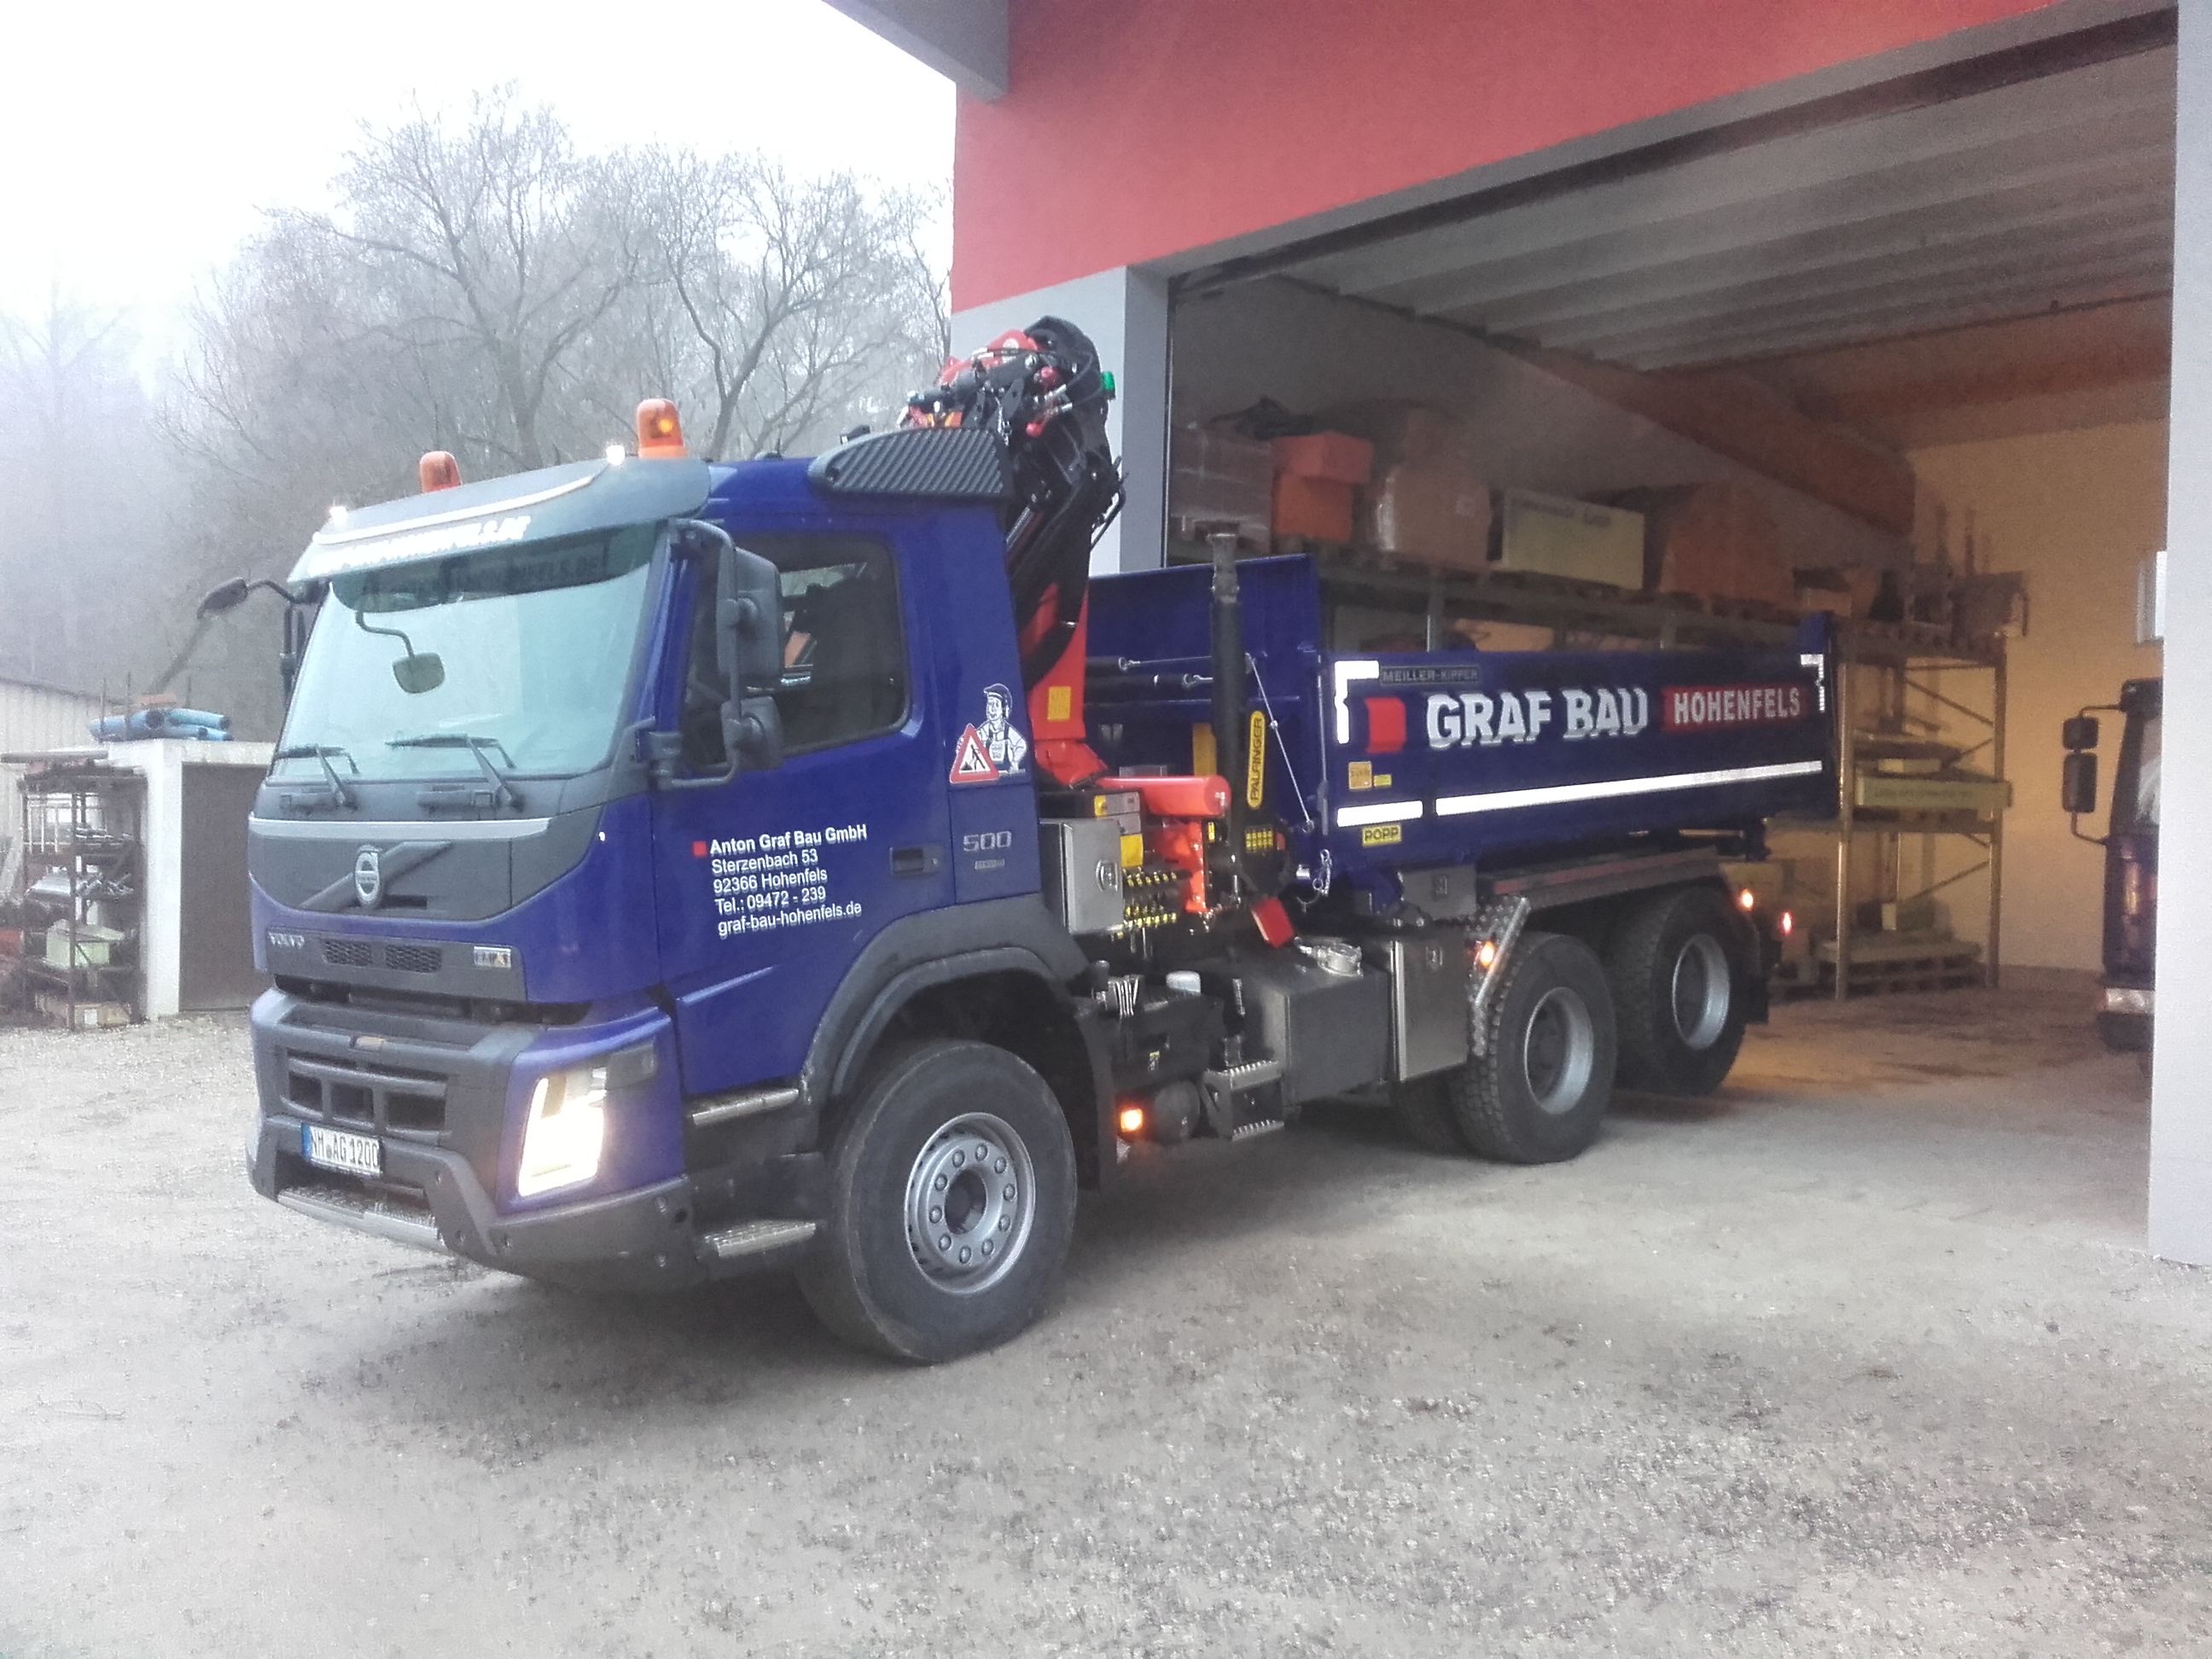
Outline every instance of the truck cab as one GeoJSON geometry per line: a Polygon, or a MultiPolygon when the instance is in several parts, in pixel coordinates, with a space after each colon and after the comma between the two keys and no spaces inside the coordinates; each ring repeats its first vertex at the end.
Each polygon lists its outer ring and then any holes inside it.
{"type": "MultiPolygon", "coordinates": [[[[2124,684],[2117,704],[2106,707],[2121,716],[2122,726],[2106,835],[2096,839],[2103,848],[2100,1003],[2096,1017],[2099,1031],[2108,1049],[2148,1054],[2155,1010],[2154,971],[2163,680],[2142,678],[2124,684]]],[[[2068,752],[2063,803],[2075,822],[2097,810],[2095,753],[2100,733],[2094,711],[2086,709],[2065,724],[2063,738],[2068,752]]]]}
{"type": "Polygon", "coordinates": [[[796,460],[728,468],[628,458],[460,487],[328,526],[295,575],[325,589],[279,755],[250,823],[258,951],[275,982],[252,1015],[264,1107],[253,1145],[254,1183],[266,1196],[505,1267],[605,1282],[691,1283],[723,1259],[769,1258],[811,1237],[825,1176],[805,1105],[837,1087],[836,1063],[901,979],[957,976],[978,948],[1025,1015],[1024,1048],[1074,1097],[1088,1093],[1063,986],[1084,964],[1038,898],[1036,799],[1008,688],[1021,679],[991,512],[933,501],[828,503],[796,460]],[[773,753],[733,756],[723,724],[730,675],[720,635],[730,538],[769,579],[782,617],[764,696],[773,753]],[[985,763],[956,783],[964,745],[985,763]]]}

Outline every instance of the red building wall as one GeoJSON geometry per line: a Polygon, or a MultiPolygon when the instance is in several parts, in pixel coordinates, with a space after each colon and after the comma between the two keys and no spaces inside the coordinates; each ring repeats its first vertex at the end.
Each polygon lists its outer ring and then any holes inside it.
{"type": "Polygon", "coordinates": [[[1012,0],[1011,93],[990,105],[963,98],[956,141],[954,306],[963,309],[1115,266],[1155,259],[1762,85],[2039,9],[2048,0],[1012,0]]]}

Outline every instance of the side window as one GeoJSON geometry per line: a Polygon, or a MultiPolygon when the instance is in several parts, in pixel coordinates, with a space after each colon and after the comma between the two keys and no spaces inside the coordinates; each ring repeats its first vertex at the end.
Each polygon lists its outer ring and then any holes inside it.
{"type": "MultiPolygon", "coordinates": [[[[893,559],[887,547],[873,538],[848,535],[778,532],[746,535],[741,544],[774,562],[780,572],[784,625],[783,677],[777,696],[787,754],[823,749],[895,729],[904,722],[908,700],[908,665],[893,559]]],[[[704,571],[693,613],[683,715],[684,763],[696,772],[717,771],[726,763],[720,730],[720,707],[727,692],[716,658],[714,622],[715,573],[704,571]]]]}

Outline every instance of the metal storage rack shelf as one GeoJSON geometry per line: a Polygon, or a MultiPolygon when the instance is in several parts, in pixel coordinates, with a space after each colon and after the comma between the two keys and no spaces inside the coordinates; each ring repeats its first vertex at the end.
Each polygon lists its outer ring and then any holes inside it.
{"type": "Polygon", "coordinates": [[[2002,639],[1997,636],[1977,649],[1934,652],[1846,650],[1838,666],[1838,707],[1851,717],[1839,720],[1839,794],[1835,871],[1836,936],[1814,959],[1816,989],[1830,990],[1839,1001],[1852,994],[1856,980],[1863,989],[1942,988],[1999,982],[2004,806],[1989,811],[1861,806],[1861,780],[1881,775],[1866,770],[1862,752],[1868,742],[1904,737],[1909,726],[1944,724],[1907,711],[1907,695],[1917,694],[1981,735],[1958,754],[1960,762],[1986,757],[1980,775],[2005,793],[2007,666],[2002,639]],[[1923,900],[1967,878],[1985,873],[1988,890],[1987,936],[1979,949],[1940,935],[1917,940],[1856,930],[1852,851],[1862,835],[1882,838],[1884,902],[1900,907],[1923,900]],[[1960,837],[1982,848],[1983,860],[1908,893],[1901,892],[1902,840],[1926,835],[1960,837]],[[1931,682],[1943,674],[1989,675],[1987,712],[1931,682]],[[1867,730],[1855,702],[1869,674],[1880,674],[1878,719],[1892,730],[1867,730]]]}
{"type": "Polygon", "coordinates": [[[32,904],[59,908],[53,922],[67,924],[68,954],[60,963],[26,951],[21,965],[33,984],[52,993],[42,1005],[74,1029],[80,1024],[80,1011],[104,1005],[119,1005],[133,1022],[144,1017],[143,979],[137,956],[142,931],[143,779],[137,773],[86,762],[43,768],[27,775],[22,785],[24,891],[32,904]],[[122,934],[105,962],[78,962],[91,946],[78,933],[93,926],[89,913],[94,904],[108,920],[99,925],[122,934]],[[58,873],[66,878],[59,895],[36,890],[58,873]]]}
{"type": "MultiPolygon", "coordinates": [[[[1716,644],[1790,645],[1796,639],[1802,618],[1797,613],[1760,603],[1634,592],[1592,582],[1518,571],[1465,572],[1422,565],[1359,547],[1285,538],[1276,550],[1316,556],[1331,605],[1352,605],[1422,618],[1431,649],[1441,643],[1449,623],[1462,619],[1525,623],[1571,634],[1654,640],[1663,648],[1716,644]]],[[[1838,629],[1842,654],[1850,662],[1898,666],[1932,659],[1986,666],[1990,653],[1959,646],[1947,629],[1932,623],[1844,619],[1838,629]]],[[[1203,562],[1210,556],[1201,544],[1172,541],[1168,545],[1169,562],[1203,562]]]]}

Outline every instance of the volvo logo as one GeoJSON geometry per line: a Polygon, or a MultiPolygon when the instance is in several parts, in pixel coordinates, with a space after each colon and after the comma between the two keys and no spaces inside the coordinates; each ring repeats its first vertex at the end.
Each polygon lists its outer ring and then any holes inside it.
{"type": "Polygon", "coordinates": [[[357,852],[353,868],[353,882],[356,896],[362,908],[374,908],[379,905],[383,891],[383,878],[379,849],[373,846],[364,846],[357,852]]]}

